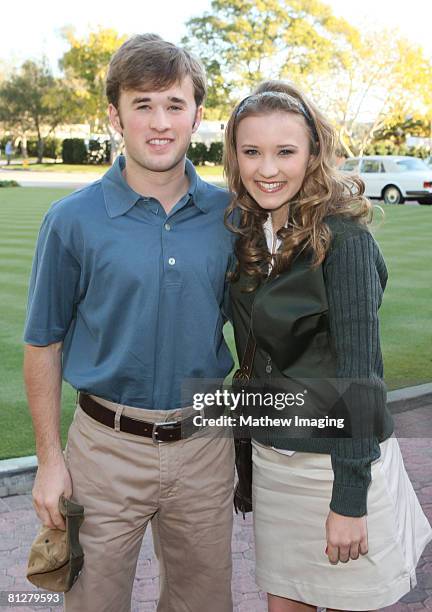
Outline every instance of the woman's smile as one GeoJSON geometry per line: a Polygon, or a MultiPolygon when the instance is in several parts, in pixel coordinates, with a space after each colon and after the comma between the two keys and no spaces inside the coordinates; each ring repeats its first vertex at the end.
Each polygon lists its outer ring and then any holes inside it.
{"type": "Polygon", "coordinates": [[[256,180],[255,183],[260,190],[264,193],[272,194],[280,191],[286,186],[287,182],[285,181],[277,181],[271,182],[256,180]]]}

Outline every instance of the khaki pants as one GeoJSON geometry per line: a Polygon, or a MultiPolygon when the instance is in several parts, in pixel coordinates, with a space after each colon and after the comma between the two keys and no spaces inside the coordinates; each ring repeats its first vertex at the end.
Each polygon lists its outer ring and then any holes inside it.
{"type": "MultiPolygon", "coordinates": [[[[151,439],[114,430],[92,419],[78,406],[69,432],[65,458],[73,483],[73,500],[85,506],[85,519],[80,531],[80,538],[85,557],[83,570],[76,583],[65,596],[65,611],[70,612],[128,612],[131,608],[131,597],[138,555],[147,525],[151,521],[154,545],[160,568],[160,597],[157,612],[232,612],[231,585],[231,565],[232,505],[234,478],[234,458],[233,439],[228,436],[195,434],[189,438],[175,442],[156,444],[151,439]]],[[[168,421],[185,414],[180,411],[152,411],[119,405],[95,398],[109,408],[121,411],[124,415],[148,421],[168,421]]]]}

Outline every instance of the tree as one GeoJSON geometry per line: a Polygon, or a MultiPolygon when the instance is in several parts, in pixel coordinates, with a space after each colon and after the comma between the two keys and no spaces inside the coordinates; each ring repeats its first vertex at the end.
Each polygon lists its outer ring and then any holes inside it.
{"type": "Polygon", "coordinates": [[[13,65],[9,62],[3,59],[0,59],[0,83],[1,83],[11,76],[14,70],[13,69],[13,65]]]}
{"type": "Polygon", "coordinates": [[[426,138],[430,138],[430,123],[425,117],[419,116],[408,115],[402,118],[396,117],[388,118],[383,127],[375,133],[374,142],[386,141],[389,140],[393,142],[397,145],[401,145],[405,143],[406,137],[407,135],[426,138]]]}
{"type": "Polygon", "coordinates": [[[11,129],[19,129],[24,145],[24,156],[26,156],[26,140],[29,132],[36,132],[38,144],[38,162],[42,161],[45,140],[59,124],[65,121],[73,111],[73,94],[60,79],[56,79],[51,73],[46,61],[37,62],[28,60],[21,66],[20,70],[14,73],[0,85],[0,121],[11,129]]]}
{"type": "Polygon", "coordinates": [[[109,134],[111,145],[111,160],[115,158],[119,145],[118,136],[108,121],[107,106],[107,101],[105,93],[105,83],[109,62],[113,54],[127,38],[120,35],[114,30],[100,28],[96,31],[91,33],[85,38],[77,39],[72,29],[65,30],[64,35],[70,45],[70,49],[64,54],[60,64],[65,71],[67,79],[74,84],[75,90],[81,101],[81,109],[94,132],[102,130],[109,134]]]}
{"type": "Polygon", "coordinates": [[[211,109],[219,108],[223,111],[230,104],[229,93],[233,92],[238,96],[242,91],[248,92],[260,81],[266,78],[287,78],[293,80],[309,73],[327,73],[336,62],[343,62],[346,46],[356,47],[358,32],[344,20],[335,17],[328,6],[319,0],[212,0],[211,11],[187,21],[188,35],[181,41],[204,62],[209,76],[209,92],[207,107],[211,109]]]}
{"type": "Polygon", "coordinates": [[[303,83],[321,108],[330,116],[338,127],[340,140],[346,152],[350,155],[361,155],[366,147],[387,127],[404,123],[406,116],[419,116],[419,109],[426,116],[425,108],[432,109],[432,102],[430,89],[431,73],[431,64],[425,57],[421,48],[402,38],[398,38],[394,32],[379,31],[365,34],[357,45],[347,50],[344,62],[336,66],[325,76],[307,75],[303,83]]]}

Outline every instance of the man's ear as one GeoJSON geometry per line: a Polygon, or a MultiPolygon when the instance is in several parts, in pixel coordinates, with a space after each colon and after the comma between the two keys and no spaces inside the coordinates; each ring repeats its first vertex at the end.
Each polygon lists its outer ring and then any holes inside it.
{"type": "Polygon", "coordinates": [[[203,106],[201,105],[197,107],[192,131],[193,133],[196,132],[201,122],[203,114],[203,106]]]}
{"type": "Polygon", "coordinates": [[[123,127],[121,121],[121,120],[118,109],[111,103],[110,103],[108,107],[108,113],[110,122],[116,132],[123,136],[123,127]]]}

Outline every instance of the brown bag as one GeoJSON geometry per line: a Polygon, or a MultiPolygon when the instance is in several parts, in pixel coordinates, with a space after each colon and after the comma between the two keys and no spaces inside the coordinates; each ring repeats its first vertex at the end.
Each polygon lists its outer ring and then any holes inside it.
{"type": "Polygon", "coordinates": [[[79,541],[79,529],[84,519],[84,507],[61,496],[59,500],[59,510],[66,522],[66,531],[42,526],[31,547],[28,562],[27,579],[38,587],[56,592],[68,592],[77,579],[82,568],[84,560],[84,554],[79,541]]]}
{"type": "MultiPolygon", "coordinates": [[[[235,446],[235,458],[238,480],[234,493],[234,507],[236,513],[241,512],[245,519],[245,514],[253,510],[252,503],[252,448],[249,430],[244,427],[236,427],[236,434],[234,442],[235,446]]],[[[232,385],[235,391],[239,392],[247,387],[250,380],[256,348],[256,343],[253,337],[251,329],[249,332],[247,342],[241,365],[241,366],[235,373],[232,380],[232,385]]]]}

